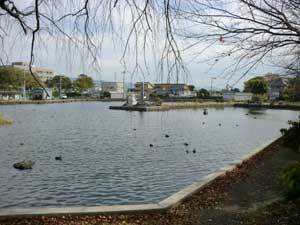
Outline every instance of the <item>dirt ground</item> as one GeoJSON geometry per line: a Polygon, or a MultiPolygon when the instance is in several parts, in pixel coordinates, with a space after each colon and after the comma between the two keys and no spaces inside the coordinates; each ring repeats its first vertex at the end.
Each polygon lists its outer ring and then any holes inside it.
{"type": "Polygon", "coordinates": [[[283,195],[283,189],[280,180],[281,170],[289,163],[297,159],[297,154],[290,149],[282,147],[282,141],[279,140],[231,172],[227,172],[224,176],[220,177],[186,200],[181,204],[165,213],[146,214],[138,215],[86,216],[37,217],[31,218],[7,219],[0,221],[0,225],[19,224],[71,224],[75,225],[88,224],[95,224],[114,225],[116,224],[131,225],[224,225],[251,224],[252,225],[271,225],[275,224],[286,225],[300,225],[300,201],[285,201],[283,195]]]}

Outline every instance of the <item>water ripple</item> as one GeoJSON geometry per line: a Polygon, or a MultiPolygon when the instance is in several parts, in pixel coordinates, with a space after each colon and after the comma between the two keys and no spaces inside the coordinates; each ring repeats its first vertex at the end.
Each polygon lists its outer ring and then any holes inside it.
{"type": "Polygon", "coordinates": [[[277,135],[280,128],[285,127],[288,120],[297,118],[298,113],[294,111],[282,110],[262,110],[256,114],[257,119],[246,115],[248,109],[227,108],[221,109],[209,109],[209,116],[203,116],[202,110],[185,110],[162,112],[149,112],[145,113],[137,112],[111,111],[107,109],[110,103],[87,102],[81,103],[38,105],[0,106],[0,111],[14,118],[17,122],[9,127],[0,127],[0,207],[77,206],[81,205],[85,206],[157,202],[184,187],[227,164],[238,159],[251,150],[277,135]],[[24,159],[31,159],[37,161],[32,171],[16,171],[11,164],[24,159]],[[63,160],[58,162],[53,159],[60,154],[63,160]],[[154,144],[151,149],[148,144],[154,144]],[[196,148],[196,154],[191,153],[196,148]],[[171,136],[166,139],[165,134],[171,136]],[[222,126],[217,125],[222,122],[222,126]],[[185,146],[186,141],[189,145],[185,146]]]}

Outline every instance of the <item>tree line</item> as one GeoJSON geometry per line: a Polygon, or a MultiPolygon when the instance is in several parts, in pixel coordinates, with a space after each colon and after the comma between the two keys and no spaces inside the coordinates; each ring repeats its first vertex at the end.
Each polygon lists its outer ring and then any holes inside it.
{"type": "MultiPolygon", "coordinates": [[[[262,98],[267,97],[268,90],[270,83],[262,77],[260,75],[249,80],[244,83],[244,90],[245,92],[249,92],[255,95],[259,98],[259,97],[262,98]]],[[[300,78],[299,76],[295,76],[288,79],[288,83],[286,85],[280,93],[279,98],[280,100],[293,101],[300,101],[300,78]]]]}
{"type": "MultiPolygon", "coordinates": [[[[39,88],[40,84],[32,77],[30,73],[16,68],[6,67],[2,67],[0,70],[0,90],[5,91],[17,91],[22,90],[25,86],[27,90],[31,90],[35,88],[39,88]]],[[[77,79],[72,81],[68,76],[57,75],[43,83],[45,87],[57,89],[61,88],[63,90],[71,90],[75,91],[82,92],[94,87],[94,83],[93,78],[89,76],[84,74],[80,74],[77,79]]]]}

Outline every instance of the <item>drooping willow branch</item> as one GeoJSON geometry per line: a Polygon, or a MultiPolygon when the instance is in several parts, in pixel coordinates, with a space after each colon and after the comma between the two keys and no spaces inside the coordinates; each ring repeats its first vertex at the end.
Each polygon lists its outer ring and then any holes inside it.
{"type": "MultiPolygon", "coordinates": [[[[32,34],[30,53],[30,72],[34,61],[35,49],[35,44],[39,35],[45,32],[53,37],[60,36],[67,39],[79,49],[86,48],[91,57],[91,64],[96,66],[101,58],[102,46],[104,38],[111,34],[117,42],[122,42],[121,61],[125,64],[132,60],[125,58],[130,52],[135,54],[133,71],[142,70],[141,57],[147,71],[150,67],[146,55],[148,51],[160,54],[158,66],[162,71],[165,64],[167,68],[168,80],[172,74],[176,75],[177,83],[180,72],[188,73],[183,54],[190,51],[194,60],[210,51],[220,47],[223,51],[214,55],[212,59],[208,59],[205,63],[209,63],[213,66],[230,57],[236,65],[228,64],[231,69],[225,77],[230,80],[237,71],[243,70],[235,84],[265,58],[275,53],[283,57],[292,56],[299,49],[300,41],[300,0],[294,0],[193,0],[189,1],[179,0],[103,0],[99,1],[93,0],[35,0],[33,4],[25,7],[17,6],[16,1],[10,0],[0,0],[0,18],[4,18],[9,22],[0,24],[0,37],[4,46],[6,41],[5,37],[10,37],[5,26],[13,26],[12,33],[21,28],[24,36],[32,34]]],[[[36,77],[36,81],[41,84],[36,77]]]]}

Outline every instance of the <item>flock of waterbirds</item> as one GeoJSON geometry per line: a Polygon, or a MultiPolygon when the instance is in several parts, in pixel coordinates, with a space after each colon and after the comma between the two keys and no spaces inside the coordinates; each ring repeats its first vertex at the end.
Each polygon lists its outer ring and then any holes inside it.
{"type": "MultiPolygon", "coordinates": [[[[190,145],[186,142],[185,142],[182,144],[186,147],[190,145]]],[[[169,134],[165,134],[165,138],[169,138],[171,136],[169,134]]],[[[196,149],[194,148],[191,152],[195,154],[196,153],[196,149]]],[[[149,147],[152,148],[155,146],[153,144],[149,144],[149,147]]],[[[187,154],[190,152],[187,148],[186,151],[187,154]]],[[[132,129],[135,130],[137,129],[132,129]]]]}
{"type": "MultiPolygon", "coordinates": [[[[62,160],[62,156],[60,154],[59,156],[55,156],[54,160],[60,161],[62,160]]],[[[203,110],[203,115],[208,115],[208,110],[206,109],[203,110]]],[[[185,142],[182,144],[186,147],[190,146],[189,145],[189,143],[185,142]]],[[[170,136],[169,134],[165,134],[164,136],[165,138],[169,138],[170,136]]],[[[196,153],[196,149],[194,147],[193,150],[191,152],[194,154],[196,153]]],[[[186,149],[185,151],[187,155],[188,154],[190,153],[190,150],[186,149]]],[[[150,145],[149,143],[149,147],[152,148],[155,146],[151,143],[150,145]]],[[[22,146],[25,144],[22,142],[19,144],[22,146]]],[[[133,131],[135,131],[138,129],[134,128],[133,127],[133,131]]],[[[220,124],[219,122],[218,126],[222,126],[221,122],[220,124]]],[[[239,127],[239,124],[234,125],[237,127],[239,127]]],[[[203,120],[202,124],[204,125],[205,123],[203,120]]],[[[249,115],[247,112],[245,115],[249,115]]],[[[256,119],[256,117],[252,117],[255,119],[256,119]]]]}
{"type": "MultiPolygon", "coordinates": [[[[206,109],[203,110],[203,115],[208,115],[208,110],[206,109]]],[[[182,144],[186,147],[189,146],[189,143],[185,142],[182,144]]],[[[191,151],[194,155],[196,153],[196,149],[194,147],[193,150],[191,151]]],[[[164,138],[168,138],[171,136],[168,134],[163,135],[166,137],[164,138]]],[[[152,148],[155,146],[153,144],[149,144],[149,147],[152,148]]],[[[188,155],[190,151],[187,149],[185,151],[188,155]]],[[[132,129],[135,131],[136,131],[136,128],[132,129]]],[[[202,124],[205,124],[205,122],[202,122],[202,124]]],[[[221,126],[221,124],[218,125],[221,126]]]]}
{"type": "MultiPolygon", "coordinates": [[[[205,109],[204,108],[203,115],[208,115],[208,111],[209,110],[205,109]]],[[[189,146],[189,143],[185,142],[182,144],[186,147],[189,146]]],[[[191,151],[194,155],[196,153],[196,149],[194,147],[193,150],[191,151]]],[[[166,137],[164,138],[168,138],[171,136],[168,134],[163,135],[166,137]]],[[[149,144],[149,147],[152,148],[154,147],[154,144],[150,143],[152,144],[149,144]]],[[[190,153],[190,152],[187,148],[185,152],[188,154],[190,153]]],[[[218,123],[218,126],[222,126],[222,124],[220,123],[218,123]]],[[[237,127],[239,127],[239,124],[234,125],[237,127]]],[[[134,128],[133,131],[135,131],[138,129],[134,128]]],[[[205,123],[203,120],[202,124],[204,125],[205,123]]],[[[249,115],[247,112],[245,115],[249,115]]],[[[256,119],[256,117],[253,118],[256,119]]]]}

